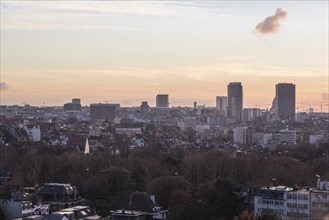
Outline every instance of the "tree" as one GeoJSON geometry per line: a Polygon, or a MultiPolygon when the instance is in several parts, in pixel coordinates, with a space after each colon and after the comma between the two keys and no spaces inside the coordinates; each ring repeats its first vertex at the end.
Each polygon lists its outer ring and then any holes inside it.
{"type": "Polygon", "coordinates": [[[168,208],[170,199],[171,199],[172,193],[176,190],[182,190],[184,191],[188,189],[188,183],[180,177],[170,176],[163,176],[158,178],[157,178],[152,181],[149,186],[148,189],[149,192],[155,194],[157,200],[159,204],[165,208],[168,208]]]}

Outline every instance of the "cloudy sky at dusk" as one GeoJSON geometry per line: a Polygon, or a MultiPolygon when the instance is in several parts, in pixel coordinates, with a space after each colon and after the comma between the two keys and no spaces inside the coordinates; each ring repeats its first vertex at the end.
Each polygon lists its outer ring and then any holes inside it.
{"type": "Polygon", "coordinates": [[[83,105],[100,102],[119,103],[123,106],[136,106],[145,100],[154,106],[156,93],[169,93],[171,105],[192,106],[193,101],[215,107],[215,95],[226,95],[228,82],[241,81],[243,86],[245,107],[270,107],[275,91],[275,84],[281,82],[291,82],[296,84],[297,105],[304,109],[310,105],[318,109],[320,104],[327,104],[328,97],[328,1],[167,1],[41,1],[9,1],[1,0],[1,103],[6,105],[28,103],[32,105],[62,105],[74,98],[81,98],[83,105]]]}

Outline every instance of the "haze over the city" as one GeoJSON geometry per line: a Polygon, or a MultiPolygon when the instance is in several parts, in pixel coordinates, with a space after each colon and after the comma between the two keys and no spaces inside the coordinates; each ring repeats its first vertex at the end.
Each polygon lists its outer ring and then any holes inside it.
{"type": "Polygon", "coordinates": [[[275,94],[275,83],[288,82],[296,84],[297,105],[302,109],[312,107],[317,110],[328,102],[328,1],[236,1],[230,2],[208,1],[135,1],[41,1],[1,1],[1,105],[7,105],[27,103],[33,105],[61,105],[75,97],[81,98],[83,104],[102,102],[119,103],[123,106],[138,106],[144,99],[154,106],[156,93],[166,93],[170,95],[170,106],[193,106],[193,101],[210,106],[215,106],[215,96],[226,95],[228,82],[242,82],[245,107],[270,107],[275,94]]]}

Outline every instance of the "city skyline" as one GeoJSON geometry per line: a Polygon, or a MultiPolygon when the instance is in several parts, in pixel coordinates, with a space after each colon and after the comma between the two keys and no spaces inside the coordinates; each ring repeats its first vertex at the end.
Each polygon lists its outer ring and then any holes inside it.
{"type": "Polygon", "coordinates": [[[320,105],[328,104],[328,1],[284,2],[280,1],[262,2],[245,2],[241,1],[229,2],[200,1],[136,2],[86,2],[82,1],[68,2],[1,1],[1,105],[7,105],[27,103],[33,105],[62,105],[75,97],[81,98],[83,105],[94,103],[119,103],[123,106],[139,106],[142,101],[147,101],[151,106],[155,106],[155,96],[160,93],[170,94],[170,106],[193,106],[194,101],[207,106],[216,106],[216,96],[226,96],[227,82],[242,82],[244,94],[244,107],[253,107],[270,108],[275,94],[275,84],[288,82],[296,85],[296,106],[303,110],[310,106],[320,112],[320,105]],[[265,26],[274,18],[280,26],[265,26]]]}

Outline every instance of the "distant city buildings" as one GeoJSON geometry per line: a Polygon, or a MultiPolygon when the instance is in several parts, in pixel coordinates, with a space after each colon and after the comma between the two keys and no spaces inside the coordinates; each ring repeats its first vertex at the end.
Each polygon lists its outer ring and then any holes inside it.
{"type": "Polygon", "coordinates": [[[68,112],[73,111],[73,112],[76,111],[81,111],[81,103],[80,99],[76,98],[74,98],[71,103],[68,103],[64,104],[64,111],[68,112]]]}
{"type": "Polygon", "coordinates": [[[222,115],[226,116],[226,113],[228,105],[227,96],[216,96],[216,109],[220,111],[222,115]]]}
{"type": "Polygon", "coordinates": [[[256,118],[261,116],[261,109],[257,108],[244,108],[243,111],[243,121],[252,121],[256,118]]]}
{"type": "Polygon", "coordinates": [[[93,121],[114,121],[114,119],[116,116],[117,108],[120,106],[117,104],[91,104],[90,107],[90,120],[93,121]]]}
{"type": "Polygon", "coordinates": [[[148,102],[144,101],[141,103],[140,111],[141,109],[141,118],[145,119],[149,117],[150,112],[150,108],[148,104],[148,102]]]}
{"type": "Polygon", "coordinates": [[[291,119],[289,120],[294,120],[295,110],[296,97],[295,92],[295,84],[289,83],[280,83],[276,85],[276,94],[274,102],[274,106],[275,114],[278,119],[284,120],[291,119]]]}
{"type": "Polygon", "coordinates": [[[235,118],[236,122],[240,122],[242,119],[243,98],[243,89],[241,83],[242,82],[230,82],[227,87],[228,101],[227,116],[235,118]]]}
{"type": "Polygon", "coordinates": [[[168,108],[169,106],[169,95],[167,94],[158,94],[156,97],[156,107],[159,108],[168,108]]]}
{"type": "Polygon", "coordinates": [[[245,145],[251,143],[251,133],[248,128],[249,127],[238,127],[233,129],[233,139],[234,143],[243,144],[245,145]]]}

